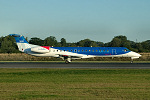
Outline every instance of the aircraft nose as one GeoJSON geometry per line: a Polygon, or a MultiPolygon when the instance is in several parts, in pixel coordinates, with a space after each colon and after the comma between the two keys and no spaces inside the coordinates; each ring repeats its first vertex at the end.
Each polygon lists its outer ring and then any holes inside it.
{"type": "Polygon", "coordinates": [[[137,56],[139,57],[143,56],[137,53],[137,56]]]}
{"type": "Polygon", "coordinates": [[[132,51],[129,53],[131,57],[139,57],[137,58],[141,57],[141,55],[135,52],[132,51]]]}
{"type": "Polygon", "coordinates": [[[137,57],[140,57],[141,55],[135,52],[133,52],[133,55],[137,57]]]}

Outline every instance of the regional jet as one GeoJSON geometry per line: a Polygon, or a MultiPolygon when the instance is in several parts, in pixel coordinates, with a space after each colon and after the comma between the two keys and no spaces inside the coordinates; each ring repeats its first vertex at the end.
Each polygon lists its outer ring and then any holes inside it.
{"type": "Polygon", "coordinates": [[[133,59],[139,58],[141,55],[135,52],[131,51],[128,49],[124,47],[61,47],[45,46],[41,46],[37,45],[29,44],[22,35],[14,34],[9,34],[9,35],[14,37],[16,41],[19,51],[23,52],[30,55],[44,57],[53,57],[62,58],[65,62],[67,64],[71,62],[73,58],[74,59],[82,59],[86,58],[101,57],[130,57],[131,59],[131,64],[133,61],[133,59]]]}

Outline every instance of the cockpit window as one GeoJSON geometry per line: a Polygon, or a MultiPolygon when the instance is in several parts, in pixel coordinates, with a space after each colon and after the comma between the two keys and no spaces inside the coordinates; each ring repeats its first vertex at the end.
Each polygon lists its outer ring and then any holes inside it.
{"type": "Polygon", "coordinates": [[[124,49],[125,52],[130,51],[129,49],[124,49]]]}

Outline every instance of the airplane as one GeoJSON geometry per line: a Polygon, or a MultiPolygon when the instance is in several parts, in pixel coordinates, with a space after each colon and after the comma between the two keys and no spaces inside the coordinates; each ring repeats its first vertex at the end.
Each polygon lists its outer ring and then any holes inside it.
{"type": "Polygon", "coordinates": [[[29,44],[24,37],[24,36],[17,34],[9,34],[9,35],[14,37],[16,41],[19,51],[23,52],[30,55],[44,57],[53,57],[62,58],[65,62],[67,64],[71,62],[73,58],[74,59],[82,59],[86,58],[101,57],[130,57],[131,59],[131,63],[133,63],[133,59],[136,59],[140,57],[141,55],[135,52],[131,51],[125,47],[61,47],[45,46],[41,46],[37,45],[29,44]]]}

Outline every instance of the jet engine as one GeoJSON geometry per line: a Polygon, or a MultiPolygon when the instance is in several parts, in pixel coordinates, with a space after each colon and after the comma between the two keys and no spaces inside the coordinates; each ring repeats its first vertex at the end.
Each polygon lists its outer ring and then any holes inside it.
{"type": "Polygon", "coordinates": [[[35,47],[31,48],[32,53],[33,52],[42,53],[48,53],[50,51],[48,49],[41,47],[35,47]]]}

